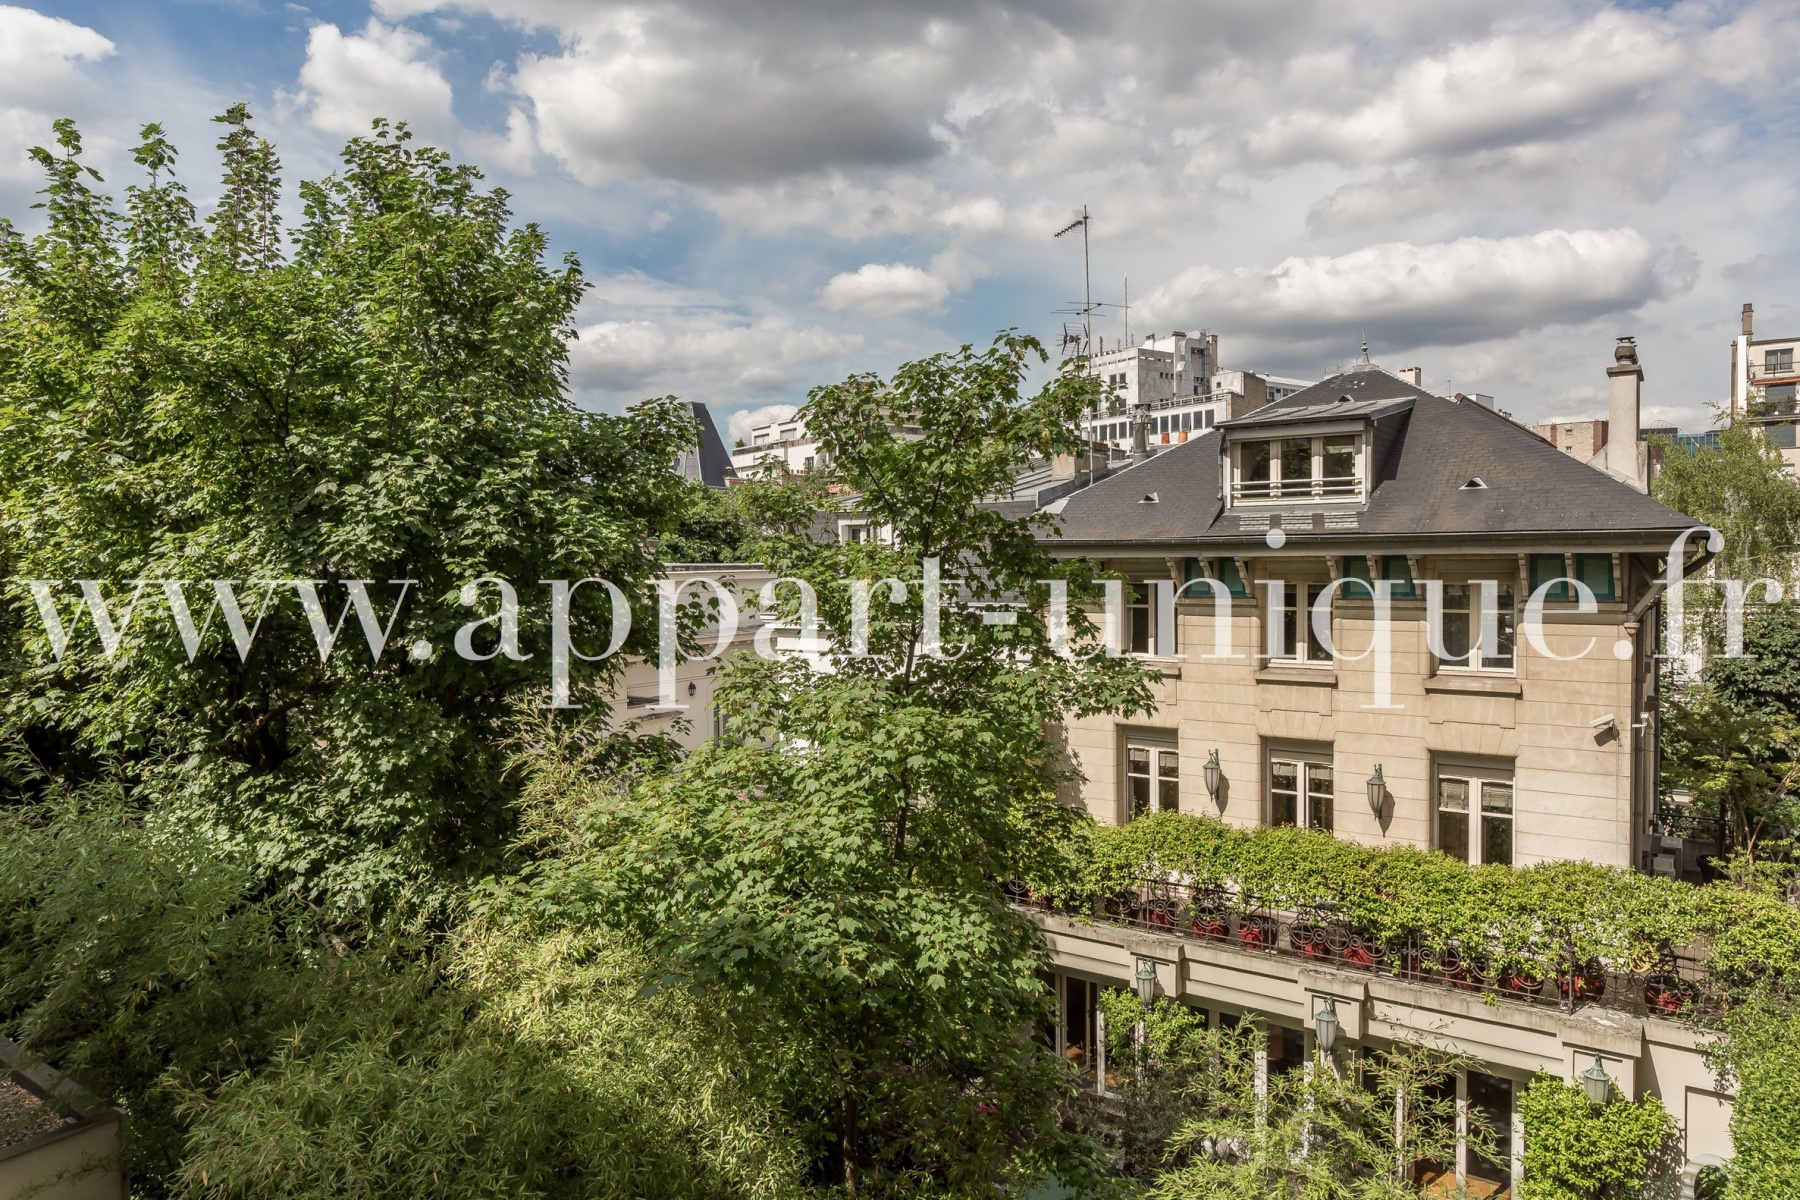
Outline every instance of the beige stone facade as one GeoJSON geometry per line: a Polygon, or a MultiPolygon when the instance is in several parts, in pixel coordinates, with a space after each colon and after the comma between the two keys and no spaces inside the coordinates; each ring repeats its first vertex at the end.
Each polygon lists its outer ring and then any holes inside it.
{"type": "MultiPolygon", "coordinates": [[[[1588,615],[1569,602],[1547,602],[1542,625],[1545,648],[1569,661],[1541,655],[1525,635],[1521,611],[1510,668],[1460,669],[1441,665],[1427,644],[1424,581],[1495,580],[1519,598],[1531,592],[1518,555],[1414,555],[1416,598],[1393,601],[1388,707],[1377,706],[1372,603],[1340,596],[1332,606],[1331,636],[1341,656],[1326,663],[1271,659],[1266,652],[1270,580],[1317,588],[1331,582],[1335,561],[1315,554],[1239,559],[1250,572],[1252,594],[1230,602],[1230,659],[1215,656],[1215,603],[1208,592],[1176,602],[1175,655],[1142,657],[1162,670],[1153,714],[1129,719],[1106,716],[1074,722],[1066,732],[1071,761],[1084,778],[1078,800],[1099,822],[1128,819],[1128,744],[1173,745],[1179,757],[1178,804],[1182,811],[1215,815],[1240,826],[1273,822],[1271,762],[1295,759],[1330,764],[1333,778],[1332,832],[1370,845],[1440,845],[1439,785],[1442,776],[1512,781],[1513,864],[1572,858],[1647,869],[1662,848],[1649,831],[1654,785],[1656,629],[1631,615],[1634,604],[1653,587],[1657,561],[1646,553],[1608,553],[1621,584],[1588,615]],[[1217,801],[1203,787],[1203,765],[1216,749],[1223,779],[1217,801]],[[1366,782],[1380,766],[1387,789],[1379,819],[1368,804],[1366,782]]],[[[1118,558],[1104,564],[1138,580],[1172,577],[1168,561],[1118,558]]]]}

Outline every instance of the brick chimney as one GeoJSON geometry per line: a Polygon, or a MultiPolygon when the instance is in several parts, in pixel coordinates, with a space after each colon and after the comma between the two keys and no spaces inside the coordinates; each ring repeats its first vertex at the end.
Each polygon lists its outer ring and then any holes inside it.
{"type": "Polygon", "coordinates": [[[1647,490],[1639,460],[1640,401],[1643,372],[1638,360],[1634,337],[1626,336],[1618,339],[1615,349],[1615,364],[1607,369],[1610,397],[1608,430],[1605,452],[1607,472],[1632,483],[1640,490],[1647,490]]]}

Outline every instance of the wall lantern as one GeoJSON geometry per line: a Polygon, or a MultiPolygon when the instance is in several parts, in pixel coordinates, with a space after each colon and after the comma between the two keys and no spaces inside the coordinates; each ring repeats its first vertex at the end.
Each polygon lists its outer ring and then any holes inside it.
{"type": "Polygon", "coordinates": [[[1316,1016],[1315,1021],[1316,1044],[1321,1054],[1329,1056],[1333,1049],[1340,1026],[1340,1022],[1336,1012],[1334,996],[1326,996],[1322,1007],[1316,1016]]]}
{"type": "Polygon", "coordinates": [[[1590,1101],[1597,1105],[1604,1105],[1608,1099],[1612,1082],[1604,1067],[1601,1056],[1596,1054],[1592,1065],[1580,1075],[1581,1082],[1590,1101]]]}
{"type": "Polygon", "coordinates": [[[1147,958],[1138,958],[1135,963],[1134,978],[1136,995],[1141,1004],[1146,1008],[1150,1007],[1156,995],[1157,975],[1155,961],[1147,958]]]}
{"type": "Polygon", "coordinates": [[[1219,750],[1214,748],[1202,769],[1204,783],[1208,794],[1215,803],[1219,801],[1222,781],[1222,771],[1219,759],[1219,750]]]}
{"type": "Polygon", "coordinates": [[[1369,778],[1366,783],[1368,801],[1372,812],[1379,821],[1381,816],[1386,795],[1386,785],[1381,764],[1377,764],[1374,775],[1369,778]]]}

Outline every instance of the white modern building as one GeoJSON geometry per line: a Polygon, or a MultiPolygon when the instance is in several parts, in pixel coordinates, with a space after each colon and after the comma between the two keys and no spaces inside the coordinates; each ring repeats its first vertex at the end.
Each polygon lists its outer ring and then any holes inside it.
{"type": "Polygon", "coordinates": [[[1146,424],[1146,445],[1176,445],[1224,420],[1240,416],[1310,386],[1310,382],[1246,370],[1224,370],[1219,363],[1219,335],[1205,330],[1192,334],[1177,330],[1164,337],[1151,333],[1139,344],[1095,355],[1089,369],[1100,377],[1108,392],[1106,409],[1084,421],[1083,432],[1091,440],[1125,450],[1134,446],[1133,420],[1141,416],[1146,424]]]}

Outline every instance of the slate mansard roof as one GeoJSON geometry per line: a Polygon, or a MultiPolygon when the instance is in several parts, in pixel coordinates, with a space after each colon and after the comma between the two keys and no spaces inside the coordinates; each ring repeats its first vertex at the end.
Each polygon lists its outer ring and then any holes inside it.
{"type": "Polygon", "coordinates": [[[1271,526],[1284,530],[1290,543],[1420,542],[1622,542],[1666,545],[1696,522],[1562,452],[1511,420],[1474,403],[1437,397],[1379,368],[1342,373],[1216,428],[1072,494],[1062,503],[1060,530],[1045,539],[1074,549],[1104,546],[1168,553],[1180,547],[1262,545],[1271,526]],[[1274,438],[1295,424],[1342,419],[1368,420],[1373,430],[1371,484],[1366,502],[1248,505],[1224,507],[1221,448],[1226,435],[1267,427],[1274,438]]]}

